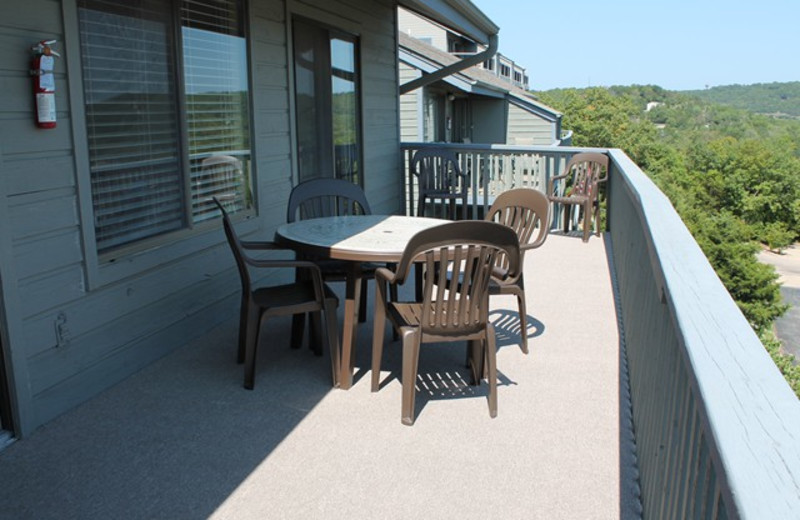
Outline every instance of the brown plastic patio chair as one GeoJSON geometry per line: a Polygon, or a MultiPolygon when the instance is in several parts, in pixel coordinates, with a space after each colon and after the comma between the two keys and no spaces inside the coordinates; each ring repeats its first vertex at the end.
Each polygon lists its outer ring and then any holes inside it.
{"type": "MultiPolygon", "coordinates": [[[[294,187],[291,191],[287,208],[287,222],[330,216],[353,215],[367,215],[372,213],[365,194],[361,187],[346,180],[330,178],[320,178],[305,181],[294,187]]],[[[320,266],[325,281],[345,281],[347,264],[336,260],[314,258],[313,260],[320,266]]],[[[367,284],[362,282],[359,311],[359,322],[366,322],[367,304],[367,284]]],[[[364,279],[374,278],[375,264],[363,264],[362,275],[364,279]]],[[[295,333],[302,334],[302,318],[296,318],[295,323],[295,333]]]]}
{"type": "Polygon", "coordinates": [[[564,231],[568,233],[572,206],[576,206],[582,209],[583,242],[587,242],[591,233],[593,217],[597,235],[601,232],[599,204],[599,192],[600,184],[606,181],[608,175],[609,157],[603,153],[578,153],[569,160],[563,174],[550,179],[548,186],[548,198],[554,204],[559,203],[563,205],[564,217],[564,231]]]}
{"type": "MultiPolygon", "coordinates": [[[[520,245],[520,269],[518,278],[501,281],[493,279],[489,289],[490,295],[509,294],[516,296],[518,303],[520,326],[521,348],[524,353],[528,354],[527,316],[522,268],[526,251],[539,247],[544,243],[548,235],[550,216],[550,206],[548,198],[545,194],[537,190],[524,188],[520,188],[503,192],[497,198],[490,208],[485,220],[498,223],[511,228],[516,232],[520,245]]],[[[505,268],[508,259],[501,256],[499,266],[505,268]]]]}
{"type": "MultiPolygon", "coordinates": [[[[411,173],[417,177],[418,187],[418,193],[417,216],[425,216],[426,208],[429,203],[433,205],[431,212],[434,217],[440,213],[436,211],[437,201],[443,208],[450,207],[446,217],[455,221],[457,201],[460,201],[460,219],[467,219],[467,205],[468,183],[467,175],[461,171],[456,155],[452,151],[440,148],[425,148],[417,151],[414,155],[411,162],[411,173]]],[[[440,216],[445,217],[444,210],[440,216]]]]}
{"type": "Polygon", "coordinates": [[[236,261],[242,287],[238,350],[238,362],[245,362],[244,385],[248,390],[254,388],[256,355],[260,328],[269,317],[311,313],[317,332],[321,330],[322,313],[325,314],[326,334],[321,338],[310,338],[310,345],[318,356],[323,355],[323,343],[327,343],[330,349],[334,387],[339,383],[339,340],[336,310],[338,303],[337,297],[323,281],[319,267],[311,261],[289,260],[255,259],[246,254],[246,250],[286,250],[273,242],[240,241],[226,211],[218,199],[213,198],[222,215],[225,234],[236,261]],[[253,288],[249,268],[260,268],[269,269],[282,268],[303,269],[308,275],[293,283],[266,287],[253,288]]]}
{"type": "Polygon", "coordinates": [[[464,221],[444,224],[418,233],[409,242],[395,271],[380,267],[376,272],[376,305],[374,321],[372,372],[372,392],[378,391],[384,339],[385,320],[388,318],[402,339],[402,423],[408,425],[414,424],[415,385],[421,343],[465,341],[469,342],[470,362],[474,384],[479,384],[486,366],[489,386],[489,408],[491,418],[497,415],[497,384],[495,331],[488,319],[490,279],[494,275],[502,278],[515,279],[519,276],[519,242],[514,229],[495,223],[482,221],[464,221]],[[425,262],[427,274],[437,272],[438,276],[425,276],[422,302],[391,302],[386,299],[386,285],[395,286],[402,285],[408,276],[412,263],[425,262]],[[448,272],[462,281],[455,290],[448,290],[448,272]],[[496,264],[500,255],[505,255],[509,260],[502,274],[496,264]]]}

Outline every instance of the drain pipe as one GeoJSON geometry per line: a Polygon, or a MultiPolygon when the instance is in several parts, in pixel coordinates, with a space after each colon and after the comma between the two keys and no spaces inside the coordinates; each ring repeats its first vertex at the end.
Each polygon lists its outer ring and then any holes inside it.
{"type": "Polygon", "coordinates": [[[432,83],[441,79],[459,72],[479,63],[486,61],[495,55],[497,51],[499,38],[497,34],[490,34],[487,49],[472,56],[462,59],[457,62],[431,73],[425,73],[420,77],[401,85],[399,89],[400,96],[416,89],[432,83]]]}

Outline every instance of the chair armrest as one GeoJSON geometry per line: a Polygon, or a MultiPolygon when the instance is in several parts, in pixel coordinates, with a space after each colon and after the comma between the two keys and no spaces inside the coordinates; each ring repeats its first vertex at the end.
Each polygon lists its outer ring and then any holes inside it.
{"type": "Polygon", "coordinates": [[[389,269],[385,267],[378,267],[375,271],[375,279],[378,280],[393,284],[397,282],[397,274],[389,269]]]}
{"type": "Polygon", "coordinates": [[[508,270],[497,266],[493,266],[491,276],[499,280],[505,280],[508,276],[508,270]]]}
{"type": "MultiPolygon", "coordinates": [[[[311,261],[301,260],[296,260],[280,259],[276,260],[270,259],[255,259],[245,256],[244,259],[250,265],[256,268],[282,268],[307,269],[310,273],[310,278],[314,286],[315,293],[319,301],[323,300],[325,296],[324,285],[321,269],[317,264],[311,261]]],[[[274,249],[285,250],[287,249],[278,247],[274,249]]]]}
{"type": "Polygon", "coordinates": [[[244,249],[255,250],[289,250],[289,249],[275,242],[267,241],[240,241],[240,243],[244,249]]]}
{"type": "Polygon", "coordinates": [[[565,179],[571,176],[571,173],[568,173],[556,176],[550,178],[548,182],[548,190],[547,195],[550,197],[555,196],[555,192],[556,182],[560,180],[565,179]]]}

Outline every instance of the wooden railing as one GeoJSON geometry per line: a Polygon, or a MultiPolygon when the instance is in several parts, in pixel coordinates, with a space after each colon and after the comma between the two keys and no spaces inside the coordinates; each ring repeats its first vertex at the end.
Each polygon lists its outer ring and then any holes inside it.
{"type": "MultiPolygon", "coordinates": [[[[546,193],[548,180],[563,168],[570,156],[581,150],[556,147],[541,147],[505,145],[455,144],[447,144],[446,147],[456,153],[462,172],[467,174],[469,215],[483,215],[499,193],[510,189],[522,187],[537,189],[546,193]]],[[[417,150],[428,148],[440,148],[444,145],[438,143],[403,143],[401,147],[403,154],[403,165],[406,182],[406,207],[409,215],[416,215],[418,189],[416,177],[410,173],[411,158],[417,150]]],[[[444,214],[444,212],[433,208],[432,213],[444,214]]]]}
{"type": "MultiPolygon", "coordinates": [[[[738,518],[759,519],[798,518],[800,507],[800,404],[667,198],[627,156],[619,150],[606,150],[612,160],[606,194],[610,270],[616,275],[616,295],[627,368],[644,518],[738,518]]],[[[477,204],[481,194],[491,195],[508,188],[523,186],[544,190],[547,181],[568,156],[582,150],[574,148],[540,148],[501,146],[451,145],[469,170],[473,210],[486,206],[486,197],[477,204]]],[[[411,152],[421,145],[404,145],[406,165],[411,152]]],[[[408,182],[408,199],[414,201],[413,182],[408,182]]]]}

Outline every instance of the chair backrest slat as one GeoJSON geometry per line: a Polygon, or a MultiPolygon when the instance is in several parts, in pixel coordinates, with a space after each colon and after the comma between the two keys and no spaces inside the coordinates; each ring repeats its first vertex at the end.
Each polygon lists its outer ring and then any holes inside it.
{"type": "Polygon", "coordinates": [[[291,191],[287,208],[287,222],[331,216],[371,214],[371,210],[363,190],[357,185],[343,179],[323,178],[305,181],[294,187],[291,191]]]}
{"type": "Polygon", "coordinates": [[[413,155],[411,169],[412,173],[418,177],[419,189],[423,191],[447,191],[460,185],[462,173],[455,154],[448,150],[437,148],[419,150],[413,155]]]}
{"type": "Polygon", "coordinates": [[[424,276],[421,324],[423,333],[446,335],[454,335],[482,331],[488,321],[488,299],[490,278],[499,256],[504,255],[509,258],[509,277],[517,277],[520,267],[519,241],[513,229],[496,223],[480,221],[465,221],[446,224],[420,232],[410,241],[398,267],[398,275],[404,279],[413,261],[424,261],[428,275],[424,276]]]}
{"type": "Polygon", "coordinates": [[[572,172],[572,188],[571,195],[576,196],[593,196],[592,187],[596,182],[602,179],[607,175],[609,160],[607,155],[600,153],[595,153],[588,152],[577,154],[570,159],[565,169],[565,173],[572,172]]]}
{"type": "MultiPolygon", "coordinates": [[[[526,249],[540,246],[545,241],[549,231],[550,211],[550,202],[545,194],[537,190],[524,188],[505,191],[495,200],[486,216],[485,220],[498,223],[514,230],[522,247],[521,253],[523,256],[526,249]]],[[[496,265],[502,269],[508,269],[508,258],[501,255],[496,265]]]]}

